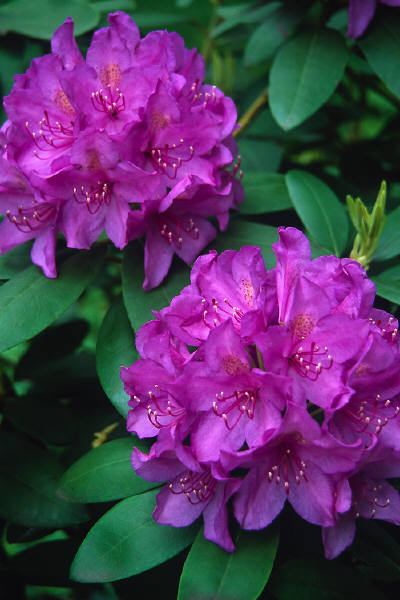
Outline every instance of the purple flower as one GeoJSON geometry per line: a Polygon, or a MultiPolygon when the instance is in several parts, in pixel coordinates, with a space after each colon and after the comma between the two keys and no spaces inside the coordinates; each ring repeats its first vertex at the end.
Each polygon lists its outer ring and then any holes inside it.
{"type": "MultiPolygon", "coordinates": [[[[204,62],[196,50],[187,50],[181,37],[165,31],[152,32],[142,39],[133,20],[121,11],[109,15],[110,26],[96,31],[85,60],[81,55],[74,40],[72,19],[68,19],[53,35],[51,54],[35,59],[25,74],[17,76],[14,87],[4,103],[9,120],[1,133],[8,150],[3,155],[5,169],[18,169],[34,195],[54,205],[57,218],[52,224],[55,236],[61,230],[71,248],[89,248],[104,229],[116,247],[123,249],[130,240],[145,235],[145,290],[157,286],[168,272],[175,251],[188,265],[216,235],[216,230],[207,219],[215,215],[221,228],[226,229],[230,211],[242,200],[243,192],[238,178],[240,160],[229,172],[226,168],[234,161],[237,151],[232,135],[236,125],[236,109],[232,100],[215,87],[203,84],[204,62]]],[[[24,199],[19,217],[12,202],[5,202],[13,191],[10,174],[10,183],[3,177],[3,212],[11,216],[10,223],[20,228],[19,219],[31,222],[31,200],[24,199]]],[[[2,252],[16,245],[18,236],[2,225],[0,230],[2,252]]],[[[49,263],[48,245],[35,244],[36,264],[49,263]]],[[[55,265],[43,270],[55,276],[55,265]]]]}
{"type": "Polygon", "coordinates": [[[327,557],[338,555],[353,539],[356,516],[382,518],[395,523],[400,522],[400,502],[397,493],[385,479],[399,473],[400,389],[400,349],[397,320],[384,311],[372,309],[375,289],[358,262],[327,255],[311,261],[309,242],[299,230],[279,228],[280,240],[274,247],[277,258],[276,270],[266,271],[260,251],[252,247],[200,256],[193,266],[190,284],[137,333],[137,347],[142,359],[120,373],[131,401],[127,428],[142,437],[156,436],[148,456],[134,449],[131,462],[137,473],[151,480],[171,482],[159,493],[154,516],[159,523],[186,526],[203,513],[206,537],[228,550],[233,549],[227,526],[226,501],[233,495],[234,515],[244,529],[261,529],[273,521],[288,501],[302,518],[322,527],[327,557]]]}
{"type": "Polygon", "coordinates": [[[349,22],[347,34],[349,37],[354,38],[360,37],[364,32],[373,18],[376,8],[378,2],[391,6],[396,7],[400,6],[400,0],[350,0],[349,5],[349,22]]]}

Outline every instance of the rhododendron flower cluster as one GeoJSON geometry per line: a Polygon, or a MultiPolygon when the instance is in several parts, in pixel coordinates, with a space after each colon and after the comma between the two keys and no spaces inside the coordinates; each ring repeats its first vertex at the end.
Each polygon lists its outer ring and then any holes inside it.
{"type": "Polygon", "coordinates": [[[167,273],[174,253],[190,264],[204,247],[216,236],[216,230],[206,217],[215,216],[222,230],[227,226],[230,210],[242,200],[242,189],[238,179],[239,163],[227,170],[237,154],[233,137],[237,116],[234,102],[214,86],[203,84],[204,62],[195,49],[187,50],[181,37],[175,33],[154,30],[141,40],[136,24],[127,14],[116,12],[108,16],[110,26],[96,31],[84,61],[73,37],[73,23],[70,18],[53,34],[52,53],[34,60],[25,74],[16,76],[14,87],[3,103],[9,119],[1,129],[0,184],[0,210],[6,216],[0,228],[0,249],[4,252],[29,239],[34,239],[32,259],[48,277],[56,277],[55,244],[59,230],[63,233],[70,248],[89,249],[104,228],[114,245],[121,249],[131,240],[145,235],[145,289],[159,285],[167,273]]]}
{"type": "Polygon", "coordinates": [[[154,517],[158,523],[181,527],[203,515],[205,537],[229,551],[235,550],[228,528],[227,503],[232,497],[235,517],[243,529],[260,529],[269,525],[279,514],[287,501],[304,520],[321,527],[326,556],[332,559],[352,542],[357,518],[376,518],[400,525],[400,496],[388,479],[400,476],[400,361],[398,323],[390,314],[373,308],[375,288],[358,262],[326,255],[312,260],[308,240],[295,228],[279,228],[280,239],[273,247],[277,260],[276,268],[267,272],[259,248],[251,247],[200,256],[192,268],[190,284],[136,333],[140,360],[120,372],[130,399],[127,429],[142,438],[156,437],[148,455],[135,448],[131,459],[136,473],[151,481],[169,481],[158,494],[154,517]]]}

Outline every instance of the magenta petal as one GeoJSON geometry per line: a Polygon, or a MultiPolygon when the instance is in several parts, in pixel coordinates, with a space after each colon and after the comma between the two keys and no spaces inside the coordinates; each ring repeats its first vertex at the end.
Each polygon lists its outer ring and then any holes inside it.
{"type": "Polygon", "coordinates": [[[176,494],[170,491],[169,485],[166,485],[157,496],[157,504],[152,516],[160,525],[170,525],[176,527],[182,527],[187,526],[194,522],[201,514],[206,506],[202,501],[195,504],[190,502],[184,493],[176,494]]]}
{"type": "Polygon", "coordinates": [[[55,259],[55,251],[57,236],[57,229],[53,228],[47,228],[39,235],[37,237],[32,247],[31,254],[31,258],[33,263],[42,268],[43,272],[47,278],[57,278],[57,273],[55,259]]]}
{"type": "Polygon", "coordinates": [[[83,62],[83,58],[73,36],[74,24],[72,18],[68,17],[63,24],[54,32],[51,42],[52,53],[58,54],[62,61],[65,69],[70,70],[78,64],[83,62]]]}
{"type": "Polygon", "coordinates": [[[171,264],[174,251],[171,246],[161,235],[156,225],[150,226],[146,237],[144,266],[145,268],[145,279],[143,285],[143,289],[148,291],[159,285],[163,280],[167,274],[171,264]]]}
{"type": "Polygon", "coordinates": [[[349,22],[347,34],[349,37],[356,38],[363,34],[374,15],[376,7],[376,0],[350,0],[349,9],[349,22]]]}
{"type": "Polygon", "coordinates": [[[325,551],[325,555],[327,559],[334,559],[346,548],[353,542],[356,529],[354,518],[349,514],[339,516],[338,522],[333,527],[322,527],[322,538],[325,551]]]}

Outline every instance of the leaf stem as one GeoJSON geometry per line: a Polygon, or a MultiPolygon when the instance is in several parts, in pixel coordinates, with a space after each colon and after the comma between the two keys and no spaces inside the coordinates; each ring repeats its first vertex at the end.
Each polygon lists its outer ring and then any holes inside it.
{"type": "Polygon", "coordinates": [[[263,108],[267,106],[268,103],[269,91],[267,86],[260,94],[241,118],[238,123],[240,128],[235,131],[233,135],[237,138],[243,134],[243,133],[254,120],[258,115],[263,108]]]}

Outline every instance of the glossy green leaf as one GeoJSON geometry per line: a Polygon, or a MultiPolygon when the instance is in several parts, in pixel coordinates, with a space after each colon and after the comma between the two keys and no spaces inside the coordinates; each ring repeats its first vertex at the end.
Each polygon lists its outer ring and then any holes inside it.
{"type": "Polygon", "coordinates": [[[384,260],[392,258],[400,254],[400,233],[399,229],[400,221],[400,207],[399,207],[387,215],[386,223],[378,243],[378,247],[373,256],[373,260],[384,260]]]}
{"type": "Polygon", "coordinates": [[[387,600],[385,595],[378,589],[365,577],[348,567],[335,562],[322,559],[314,556],[290,560],[276,570],[269,584],[270,591],[277,600],[335,600],[364,600],[368,599],[381,600],[387,600]]]}
{"type": "Polygon", "coordinates": [[[276,263],[276,258],[272,250],[272,243],[278,241],[277,229],[274,227],[252,223],[240,219],[236,219],[230,223],[227,231],[219,235],[215,242],[210,246],[220,252],[230,249],[238,250],[245,245],[252,245],[259,246],[262,252],[265,264],[269,268],[273,268],[276,263]]]}
{"type": "Polygon", "coordinates": [[[245,49],[244,60],[247,65],[256,64],[268,60],[276,50],[286,39],[292,35],[295,27],[304,15],[309,4],[309,1],[293,0],[290,2],[285,2],[284,6],[279,6],[257,27],[249,38],[245,49]]]}
{"type": "Polygon", "coordinates": [[[58,277],[54,279],[46,278],[38,267],[32,265],[16,275],[0,288],[0,352],[32,337],[44,329],[54,321],[77,299],[94,277],[103,260],[105,251],[104,247],[98,247],[88,251],[80,251],[66,260],[58,269],[58,277]]]}
{"type": "Polygon", "coordinates": [[[0,487],[2,491],[0,495],[0,516],[14,523],[25,526],[42,527],[61,527],[73,525],[87,520],[88,516],[85,510],[81,505],[68,502],[57,495],[56,490],[58,481],[63,471],[62,467],[53,456],[19,436],[13,435],[3,430],[0,434],[0,487]]]}
{"type": "Polygon", "coordinates": [[[200,598],[218,600],[256,600],[266,584],[272,569],[279,542],[279,533],[275,527],[271,527],[265,530],[254,532],[240,530],[234,538],[236,551],[232,553],[226,552],[218,546],[204,538],[203,529],[201,529],[188,555],[184,565],[179,585],[178,600],[191,600],[195,598],[200,598]],[[249,568],[251,564],[251,578],[249,574],[249,568]]]}
{"type": "Polygon", "coordinates": [[[400,266],[394,266],[381,273],[377,276],[371,277],[376,286],[378,295],[388,300],[397,304],[400,304],[400,266]]]}
{"type": "Polygon", "coordinates": [[[280,2],[272,2],[265,6],[258,6],[254,3],[249,4],[243,3],[235,4],[232,6],[222,6],[217,8],[217,14],[224,19],[222,22],[218,24],[212,32],[211,37],[217,37],[237,26],[247,23],[256,23],[268,17],[280,4],[280,2]]]}
{"type": "Polygon", "coordinates": [[[32,37],[46,40],[50,40],[54,32],[65,20],[69,16],[73,18],[75,22],[75,34],[79,35],[94,28],[97,24],[100,18],[100,14],[93,4],[82,0],[69,0],[68,3],[63,3],[56,0],[35,0],[35,2],[28,2],[25,0],[15,0],[0,7],[0,30],[5,31],[11,31],[32,37]]]}
{"type": "Polygon", "coordinates": [[[400,80],[398,76],[400,68],[400,19],[396,11],[391,10],[384,13],[379,13],[374,19],[365,36],[360,40],[359,44],[366,57],[368,62],[371,67],[393,93],[400,97],[400,80]]]}
{"type": "Polygon", "coordinates": [[[124,252],[122,268],[122,278],[123,298],[129,319],[134,330],[136,331],[147,321],[154,319],[153,310],[160,310],[170,304],[172,298],[177,295],[189,282],[189,269],[181,263],[180,265],[172,269],[162,284],[150,292],[146,292],[141,288],[144,280],[143,256],[140,252],[137,244],[131,243],[124,252]]]}
{"type": "Polygon", "coordinates": [[[344,205],[340,203],[336,196],[326,184],[316,177],[304,171],[289,171],[286,177],[286,181],[291,199],[297,213],[310,234],[316,242],[326,249],[326,253],[333,253],[340,257],[346,246],[349,232],[349,222],[344,205]]]}
{"type": "Polygon", "coordinates": [[[120,499],[142,493],[159,485],[145,480],[138,476],[132,468],[131,459],[132,450],[134,445],[143,451],[147,451],[149,445],[132,436],[118,439],[111,441],[91,450],[76,462],[65,472],[60,481],[59,486],[60,494],[68,500],[85,503],[92,502],[102,502],[120,499]]]}
{"type": "Polygon", "coordinates": [[[347,48],[343,36],[336,31],[325,29],[303,32],[294,38],[285,42],[274,59],[270,74],[270,107],[274,117],[283,129],[288,130],[298,125],[318,110],[330,97],[342,78],[348,55],[347,48]]]}
{"type": "Polygon", "coordinates": [[[142,494],[125,499],[108,511],[91,529],[80,547],[71,568],[71,578],[76,581],[83,582],[106,582],[126,578],[151,568],[167,560],[181,551],[192,542],[197,532],[198,527],[196,523],[189,527],[178,528],[158,525],[151,516],[156,503],[156,496],[159,490],[152,490],[142,494]]]}
{"type": "Polygon", "coordinates": [[[129,409],[128,404],[129,399],[125,391],[120,375],[120,370],[121,366],[129,366],[137,360],[138,356],[135,346],[135,336],[130,324],[122,298],[120,298],[111,306],[103,322],[98,335],[96,350],[96,362],[97,370],[101,384],[105,392],[117,410],[126,418],[129,409]]]}
{"type": "Polygon", "coordinates": [[[4,254],[0,255],[0,279],[9,279],[31,265],[30,252],[31,248],[31,244],[25,243],[4,254]]]}
{"type": "Polygon", "coordinates": [[[241,214],[262,214],[284,210],[292,208],[292,202],[288,192],[284,175],[272,173],[250,173],[243,181],[245,192],[245,197],[244,201],[239,208],[241,214]]]}
{"type": "Polygon", "coordinates": [[[251,177],[253,172],[274,172],[278,170],[282,156],[282,148],[277,144],[264,140],[252,139],[246,137],[240,140],[239,148],[241,159],[241,168],[244,174],[244,179],[251,177]]]}

